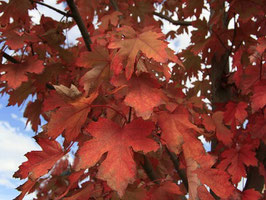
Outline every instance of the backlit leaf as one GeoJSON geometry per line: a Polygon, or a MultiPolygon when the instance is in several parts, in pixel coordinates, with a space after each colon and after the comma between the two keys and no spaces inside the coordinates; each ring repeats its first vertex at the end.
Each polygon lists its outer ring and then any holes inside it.
{"type": "Polygon", "coordinates": [[[100,166],[97,175],[97,177],[103,180],[106,180],[108,185],[113,189],[117,191],[120,197],[123,195],[128,184],[134,182],[136,174],[136,165],[133,159],[132,147],[134,151],[141,151],[145,153],[157,150],[158,146],[152,139],[147,138],[151,133],[154,128],[154,124],[148,121],[144,121],[141,119],[137,119],[122,128],[110,120],[101,118],[98,122],[93,122],[88,125],[87,130],[93,137],[93,139],[85,142],[78,152],[80,160],[77,169],[86,168],[94,166],[105,152],[108,152],[107,157],[100,166]]]}

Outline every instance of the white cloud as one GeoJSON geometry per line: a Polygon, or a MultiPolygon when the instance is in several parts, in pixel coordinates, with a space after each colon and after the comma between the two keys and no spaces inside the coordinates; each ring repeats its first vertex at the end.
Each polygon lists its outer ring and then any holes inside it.
{"type": "Polygon", "coordinates": [[[0,185],[10,188],[14,188],[14,186],[12,182],[12,176],[15,171],[17,171],[18,167],[22,162],[26,161],[26,157],[23,155],[26,153],[33,150],[39,150],[40,148],[35,142],[32,138],[19,132],[17,128],[11,127],[11,126],[8,122],[4,121],[0,121],[0,161],[1,165],[0,166],[0,185]]]}
{"type": "Polygon", "coordinates": [[[8,188],[14,188],[17,186],[14,184],[8,179],[0,177],[0,185],[3,185],[8,188]]]}
{"type": "Polygon", "coordinates": [[[11,112],[11,117],[14,119],[18,119],[18,116],[16,114],[12,113],[11,112]]]}

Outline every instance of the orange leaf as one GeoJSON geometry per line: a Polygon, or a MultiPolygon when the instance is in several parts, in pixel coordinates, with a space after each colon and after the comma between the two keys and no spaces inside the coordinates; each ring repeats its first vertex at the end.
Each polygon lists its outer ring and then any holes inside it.
{"type": "Polygon", "coordinates": [[[110,71],[109,66],[105,65],[99,65],[94,67],[86,73],[84,75],[80,80],[80,85],[84,85],[84,89],[87,93],[91,91],[92,91],[93,88],[96,88],[104,82],[109,80],[109,75],[110,71]]]}
{"type": "Polygon", "coordinates": [[[188,115],[186,114],[169,114],[166,112],[161,112],[159,115],[159,125],[163,132],[161,137],[163,141],[164,141],[170,150],[176,153],[179,153],[181,145],[186,141],[184,141],[187,137],[188,131],[190,130],[194,130],[199,132],[201,131],[198,127],[191,123],[188,119],[188,115]]]}
{"type": "Polygon", "coordinates": [[[149,121],[144,121],[140,118],[133,121],[122,128],[108,119],[100,118],[98,122],[93,122],[88,125],[87,130],[93,137],[93,139],[86,142],[79,148],[78,155],[80,159],[77,169],[92,167],[97,163],[105,152],[108,152],[107,157],[100,166],[97,177],[103,180],[106,180],[108,185],[113,189],[117,191],[120,197],[123,196],[128,183],[134,183],[136,172],[136,165],[133,159],[132,147],[134,151],[142,151],[145,153],[157,150],[158,146],[157,143],[146,137],[149,136],[154,128],[154,124],[149,121]]]}
{"type": "Polygon", "coordinates": [[[152,113],[154,107],[156,107],[164,103],[164,95],[160,89],[159,88],[159,84],[155,81],[157,80],[150,78],[147,74],[143,74],[139,77],[135,77],[130,80],[129,87],[129,91],[124,101],[126,105],[130,106],[134,108],[138,117],[142,117],[144,119],[149,119],[152,113]]]}
{"type": "Polygon", "coordinates": [[[167,45],[167,43],[161,40],[158,39],[164,35],[160,33],[159,33],[149,30],[139,34],[132,28],[128,26],[124,26],[124,27],[118,29],[119,32],[125,36],[125,38],[121,40],[122,39],[118,39],[114,41],[109,44],[108,48],[112,49],[116,49],[119,48],[119,50],[115,56],[116,57],[120,57],[127,60],[126,71],[126,75],[127,79],[130,79],[134,70],[134,65],[137,54],[141,51],[142,52],[149,58],[153,58],[155,61],[159,62],[163,62],[163,63],[167,61],[168,55],[166,51],[167,45]]]}
{"type": "Polygon", "coordinates": [[[46,133],[49,137],[55,138],[59,135],[65,130],[65,131],[64,135],[67,142],[69,142],[75,138],[77,137],[80,132],[81,127],[83,126],[87,118],[88,113],[90,112],[90,108],[91,104],[95,99],[98,95],[98,93],[94,93],[89,97],[87,98],[83,97],[79,98],[75,101],[67,104],[59,108],[56,112],[52,114],[51,118],[48,124],[48,130],[46,133]]]}
{"type": "Polygon", "coordinates": [[[20,165],[19,170],[12,175],[17,178],[24,179],[28,177],[28,175],[30,179],[35,180],[40,177],[46,174],[54,165],[64,154],[64,153],[59,143],[45,138],[37,138],[36,140],[43,150],[41,151],[32,151],[28,153],[25,155],[28,159],[29,160],[25,162],[20,165]]]}

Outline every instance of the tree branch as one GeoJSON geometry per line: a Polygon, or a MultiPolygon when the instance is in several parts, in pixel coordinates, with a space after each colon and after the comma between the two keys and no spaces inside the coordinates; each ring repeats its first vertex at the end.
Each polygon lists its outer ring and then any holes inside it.
{"type": "Polygon", "coordinates": [[[91,50],[90,44],[92,43],[88,32],[79,13],[79,12],[73,0],[66,0],[69,7],[71,11],[72,16],[78,26],[88,51],[92,51],[91,50]]]}
{"type": "Polygon", "coordinates": [[[119,11],[119,9],[116,1],[114,0],[110,0],[110,2],[113,7],[115,11],[119,11]]]}
{"type": "Polygon", "coordinates": [[[2,56],[9,61],[16,64],[20,62],[19,61],[11,56],[4,52],[1,52],[2,56]]]}
{"type": "Polygon", "coordinates": [[[58,13],[63,15],[67,17],[71,17],[73,16],[69,13],[64,12],[60,10],[49,5],[42,2],[37,1],[33,0],[30,0],[32,4],[33,3],[40,4],[41,5],[51,9],[55,11],[55,12],[59,12],[58,13]]]}
{"type": "Polygon", "coordinates": [[[185,26],[189,26],[193,24],[192,23],[191,21],[184,21],[174,20],[171,18],[162,14],[157,12],[153,12],[152,14],[168,21],[175,25],[185,26]]]}
{"type": "Polygon", "coordinates": [[[143,162],[142,166],[145,172],[151,181],[152,181],[157,184],[161,183],[158,181],[159,179],[158,175],[155,173],[151,163],[147,156],[143,155],[144,160],[144,164],[143,162]]]}
{"type": "Polygon", "coordinates": [[[179,165],[179,161],[177,157],[174,153],[170,152],[168,148],[166,146],[166,151],[168,154],[170,158],[173,163],[174,167],[182,181],[187,191],[189,191],[188,188],[188,182],[186,174],[183,170],[180,170],[179,165]]]}

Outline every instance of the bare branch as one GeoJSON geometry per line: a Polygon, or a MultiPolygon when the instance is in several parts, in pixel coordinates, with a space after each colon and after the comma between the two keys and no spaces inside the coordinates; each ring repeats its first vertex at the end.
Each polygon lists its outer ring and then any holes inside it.
{"type": "Polygon", "coordinates": [[[37,1],[33,0],[30,0],[32,4],[33,3],[40,4],[41,5],[51,9],[67,17],[71,17],[71,14],[69,13],[64,12],[60,10],[49,5],[42,2],[37,1]]]}
{"type": "Polygon", "coordinates": [[[192,23],[191,21],[184,21],[174,20],[171,18],[162,14],[157,12],[153,12],[152,14],[168,21],[175,25],[185,26],[189,26],[193,24],[192,23]]]}
{"type": "Polygon", "coordinates": [[[81,17],[77,8],[73,0],[67,0],[67,3],[71,11],[72,16],[78,26],[88,51],[92,51],[91,50],[90,44],[92,43],[88,32],[81,17]]]}

